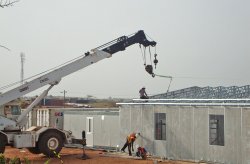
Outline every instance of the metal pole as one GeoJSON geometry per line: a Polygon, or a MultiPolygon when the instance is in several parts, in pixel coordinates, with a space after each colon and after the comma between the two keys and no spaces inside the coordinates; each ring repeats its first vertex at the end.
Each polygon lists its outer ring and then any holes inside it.
{"type": "Polygon", "coordinates": [[[65,96],[67,92],[65,89],[63,92],[60,92],[64,94],[63,103],[63,108],[65,108],[65,96]]]}
{"type": "Polygon", "coordinates": [[[65,109],[65,93],[66,91],[64,89],[64,98],[63,105],[65,109]]]}

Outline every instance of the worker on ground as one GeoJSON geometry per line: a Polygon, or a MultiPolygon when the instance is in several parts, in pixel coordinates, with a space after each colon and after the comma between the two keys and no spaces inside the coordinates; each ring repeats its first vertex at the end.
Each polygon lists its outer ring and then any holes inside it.
{"type": "Polygon", "coordinates": [[[149,98],[145,90],[145,87],[142,87],[139,91],[140,95],[140,99],[149,99],[149,98]]]}
{"type": "Polygon", "coordinates": [[[134,151],[133,144],[136,139],[140,133],[133,133],[129,135],[126,137],[126,142],[121,150],[123,152],[125,152],[126,147],[128,147],[129,155],[130,156],[132,156],[131,149],[132,147],[132,151],[134,151]]]}

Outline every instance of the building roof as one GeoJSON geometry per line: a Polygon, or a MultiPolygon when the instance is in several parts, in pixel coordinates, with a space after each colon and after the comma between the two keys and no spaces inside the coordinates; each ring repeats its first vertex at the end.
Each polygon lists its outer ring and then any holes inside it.
{"type": "Polygon", "coordinates": [[[222,86],[214,87],[206,86],[208,87],[199,87],[195,86],[178,90],[160,94],[155,95],[150,97],[152,99],[179,99],[183,98],[194,99],[231,99],[246,98],[250,98],[250,85],[246,85],[244,86],[234,86],[226,87],[222,86]]]}

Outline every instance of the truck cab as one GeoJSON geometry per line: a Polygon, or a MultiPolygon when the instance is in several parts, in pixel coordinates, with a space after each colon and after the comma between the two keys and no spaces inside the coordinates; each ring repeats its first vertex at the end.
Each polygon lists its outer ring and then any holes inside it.
{"type": "Polygon", "coordinates": [[[0,107],[1,111],[0,109],[0,115],[12,120],[15,120],[20,114],[21,116],[21,108],[19,103],[17,102],[11,102],[9,103],[8,103],[0,107]]]}

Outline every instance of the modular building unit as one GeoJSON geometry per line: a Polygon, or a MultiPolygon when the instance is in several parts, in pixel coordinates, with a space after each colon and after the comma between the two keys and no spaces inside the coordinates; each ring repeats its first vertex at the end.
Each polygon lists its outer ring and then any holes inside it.
{"type": "Polygon", "coordinates": [[[151,103],[120,103],[120,145],[124,143],[124,140],[127,135],[132,132],[140,132],[142,136],[137,139],[135,144],[145,147],[151,154],[162,157],[173,159],[200,161],[207,161],[232,164],[250,164],[250,108],[245,105],[236,104],[228,105],[223,103],[215,105],[210,104],[204,105],[191,104],[189,105],[182,105],[167,103],[151,103]]]}
{"type": "Polygon", "coordinates": [[[82,131],[85,131],[86,137],[87,146],[92,147],[112,147],[116,148],[119,144],[119,109],[117,108],[105,109],[92,108],[90,109],[81,109],[66,111],[64,113],[64,130],[68,130],[72,131],[72,132],[76,138],[82,138],[82,131]]]}

